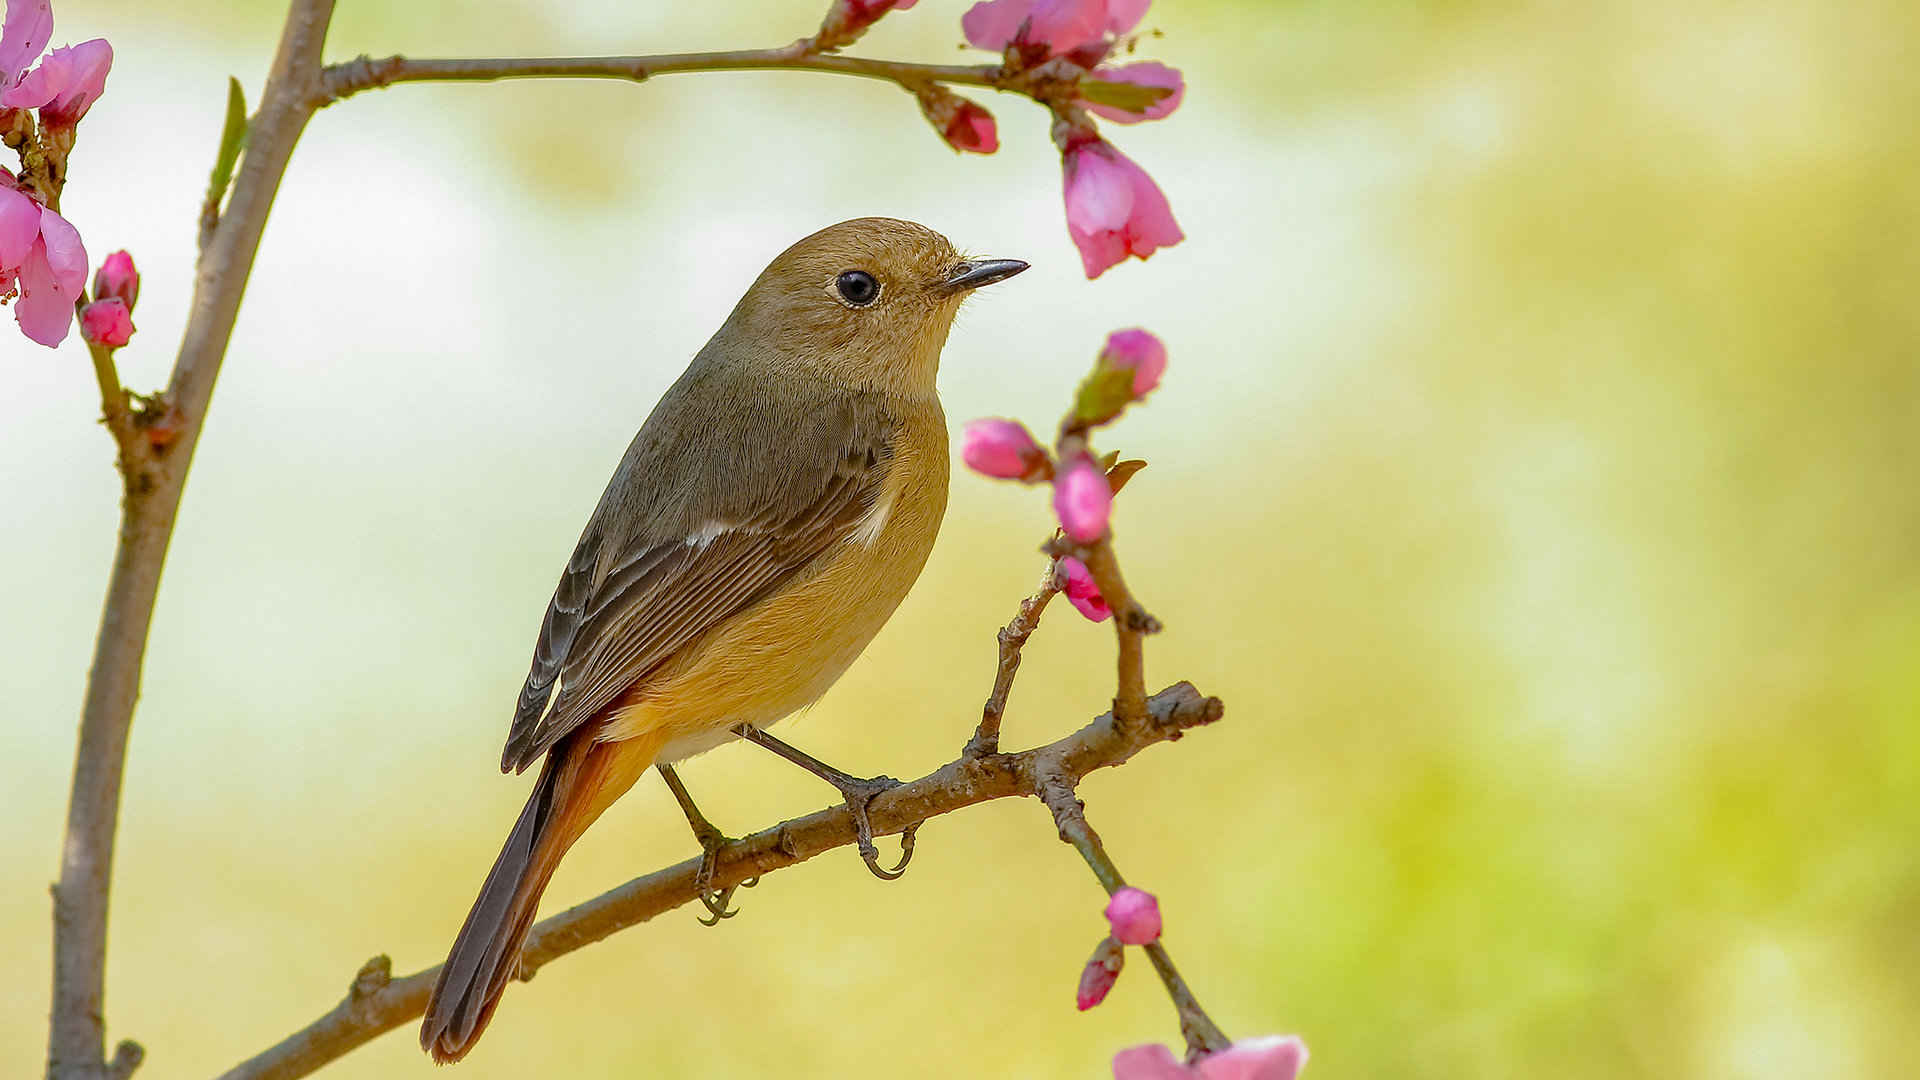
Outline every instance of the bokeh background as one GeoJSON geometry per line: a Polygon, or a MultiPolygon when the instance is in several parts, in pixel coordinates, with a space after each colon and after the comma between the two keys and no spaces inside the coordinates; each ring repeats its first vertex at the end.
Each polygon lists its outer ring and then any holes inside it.
{"type": "MultiPolygon", "coordinates": [[[[1908,2],[1160,2],[1146,51],[1187,71],[1190,97],[1171,120],[1109,133],[1161,180],[1190,240],[1088,284],[1065,233],[1044,114],[1001,99],[1001,153],[956,159],[889,85],[795,73],[390,89],[318,115],[292,163],[249,290],[166,572],[126,781],[108,982],[108,1035],[143,1040],[149,1080],[213,1075],[321,1013],[376,951],[408,971],[439,961],[526,790],[494,765],[542,608],[580,526],[636,425],[771,254],[825,222],[876,212],[924,220],[974,251],[1030,259],[1033,272],[972,302],[952,336],[941,381],[952,418],[1006,413],[1049,424],[1107,329],[1144,323],[1171,344],[1167,383],[1106,440],[1153,463],[1124,496],[1116,527],[1129,577],[1169,629],[1150,644],[1151,683],[1187,678],[1229,702],[1226,722],[1087,782],[1091,814],[1129,875],[1161,895],[1175,957],[1229,1033],[1301,1032],[1321,1077],[1905,1077],[1920,1043],[1920,198],[1920,11],[1908,2]]],[[[1097,886],[1033,801],[1006,801],[929,824],[906,879],[881,885],[846,852],[770,877],[718,931],[683,910],[558,963],[514,990],[462,1076],[1095,1076],[1119,1047],[1178,1035],[1144,963],[1093,1013],[1073,1011],[1076,972],[1103,930],[1097,886]]],[[[114,535],[116,487],[82,348],[43,350],[0,334],[0,648],[9,692],[0,739],[0,1074],[34,1075],[43,1057],[49,908],[79,700],[114,535]]],[[[230,72],[257,93],[281,15],[272,2],[58,3],[56,41],[108,35],[118,50],[109,92],[86,122],[66,205],[95,255],[130,246],[147,275],[125,373],[135,388],[162,382],[185,315],[195,218],[230,72]]],[[[958,474],[946,530],[917,591],[843,684],[785,734],[849,770],[918,776],[958,750],[990,682],[994,633],[1035,578],[1048,518],[1041,494],[958,474]]],[[[673,51],[782,43],[811,29],[813,3],[346,3],[329,56],[673,51]]],[[[1013,745],[1048,741],[1104,708],[1111,636],[1057,607],[1030,648],[1006,726],[1013,745]]],[[[562,868],[550,911],[693,852],[666,792],[649,781],[607,816],[562,868]]],[[[828,805],[822,784],[737,746],[690,763],[687,781],[717,822],[738,832],[828,805]]],[[[859,46],[867,54],[954,62],[961,1],[923,0],[859,46]]],[[[405,1032],[334,1065],[334,1078],[423,1076],[431,1071],[405,1032]]]]}

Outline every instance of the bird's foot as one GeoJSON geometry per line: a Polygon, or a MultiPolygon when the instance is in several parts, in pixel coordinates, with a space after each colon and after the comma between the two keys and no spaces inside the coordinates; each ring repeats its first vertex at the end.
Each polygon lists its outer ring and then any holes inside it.
{"type": "Polygon", "coordinates": [[[894,880],[902,876],[913,854],[915,832],[919,824],[909,825],[901,834],[901,856],[897,864],[889,870],[881,865],[868,810],[870,802],[880,794],[901,786],[902,782],[886,775],[862,780],[848,777],[842,779],[828,778],[841,793],[855,821],[857,849],[871,873],[883,880],[894,880]]]}
{"type": "Polygon", "coordinates": [[[695,877],[697,897],[712,917],[697,920],[703,925],[711,927],[739,913],[738,907],[728,908],[733,894],[739,888],[750,888],[758,883],[758,875],[722,889],[714,889],[712,883],[720,851],[735,840],[709,825],[706,829],[696,829],[696,837],[702,847],[703,856],[695,877]]]}

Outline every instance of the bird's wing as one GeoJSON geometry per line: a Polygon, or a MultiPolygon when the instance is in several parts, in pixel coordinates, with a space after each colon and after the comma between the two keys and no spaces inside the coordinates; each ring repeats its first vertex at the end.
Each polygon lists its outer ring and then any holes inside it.
{"type": "Polygon", "coordinates": [[[687,402],[688,396],[713,398],[683,379],[654,415],[659,417],[680,393],[680,415],[710,413],[693,430],[657,431],[654,418],[642,429],[570,560],[547,610],[503,756],[502,769],[523,770],[562,737],[592,717],[690,641],[777,589],[837,543],[846,542],[877,503],[892,457],[890,416],[873,399],[844,395],[811,400],[687,402]],[[790,436],[776,444],[773,431],[790,436]]]}

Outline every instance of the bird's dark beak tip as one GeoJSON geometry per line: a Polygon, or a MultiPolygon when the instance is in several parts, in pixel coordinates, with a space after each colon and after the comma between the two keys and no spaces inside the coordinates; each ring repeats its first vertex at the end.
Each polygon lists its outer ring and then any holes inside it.
{"type": "Polygon", "coordinates": [[[948,289],[955,292],[970,290],[1015,276],[1029,268],[1029,264],[1021,260],[1009,259],[972,259],[959,264],[943,283],[948,289]]]}

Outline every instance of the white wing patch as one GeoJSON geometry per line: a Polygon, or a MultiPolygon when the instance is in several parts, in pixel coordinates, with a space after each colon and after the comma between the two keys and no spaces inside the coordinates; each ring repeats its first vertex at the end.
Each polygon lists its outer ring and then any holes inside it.
{"type": "Polygon", "coordinates": [[[872,547],[878,540],[882,534],[893,507],[894,493],[889,490],[848,535],[848,542],[863,547],[872,547]]]}

